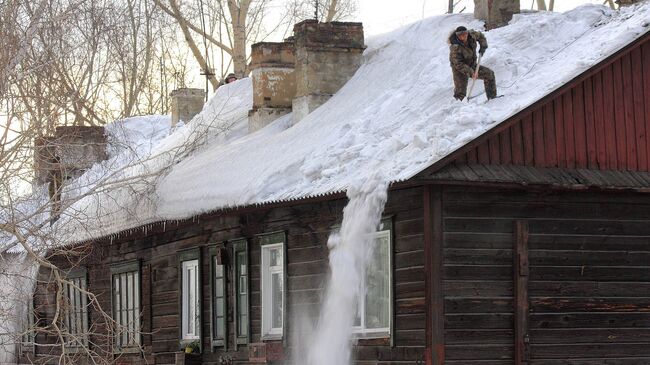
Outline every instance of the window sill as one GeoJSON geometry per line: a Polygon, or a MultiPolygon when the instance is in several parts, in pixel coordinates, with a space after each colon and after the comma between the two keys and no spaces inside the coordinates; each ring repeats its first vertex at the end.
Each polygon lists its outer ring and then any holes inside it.
{"type": "Polygon", "coordinates": [[[66,346],[64,349],[64,353],[76,354],[77,353],[82,353],[88,350],[88,348],[87,347],[77,346],[66,346]]]}
{"type": "Polygon", "coordinates": [[[390,345],[390,337],[391,337],[389,332],[360,332],[356,333],[353,333],[352,336],[353,339],[357,340],[357,345],[361,346],[380,345],[390,345]]]}
{"type": "Polygon", "coordinates": [[[267,334],[262,337],[262,341],[275,341],[282,340],[283,338],[283,334],[267,334]]]}
{"type": "Polygon", "coordinates": [[[138,347],[123,347],[125,348],[116,349],[113,351],[114,355],[127,354],[138,354],[142,353],[142,350],[138,347]]]}

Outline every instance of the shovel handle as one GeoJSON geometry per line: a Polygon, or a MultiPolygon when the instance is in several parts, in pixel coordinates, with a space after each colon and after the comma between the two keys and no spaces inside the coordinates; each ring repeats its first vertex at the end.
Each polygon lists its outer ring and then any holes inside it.
{"type": "Polygon", "coordinates": [[[467,99],[468,103],[469,103],[471,96],[472,91],[474,87],[476,81],[476,77],[479,69],[482,56],[483,55],[479,55],[476,67],[472,76],[472,82],[470,86],[470,88],[468,92],[467,99]]]}

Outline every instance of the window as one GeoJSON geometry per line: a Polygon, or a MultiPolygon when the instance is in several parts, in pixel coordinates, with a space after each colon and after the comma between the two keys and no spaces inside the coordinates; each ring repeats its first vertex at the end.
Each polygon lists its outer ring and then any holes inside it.
{"type": "Polygon", "coordinates": [[[391,230],[384,230],[376,233],[375,245],[371,259],[367,266],[366,275],[362,282],[362,288],[361,293],[365,293],[360,297],[358,312],[355,321],[355,331],[362,336],[373,337],[386,336],[390,335],[391,321],[392,316],[391,309],[392,296],[391,271],[391,230]]]}
{"type": "Polygon", "coordinates": [[[180,253],[181,285],[181,336],[183,340],[196,340],[200,339],[201,334],[200,330],[201,326],[201,309],[200,305],[201,299],[201,291],[199,267],[200,269],[199,250],[194,250],[180,253]]]}
{"type": "Polygon", "coordinates": [[[284,291],[285,286],[284,267],[284,233],[266,235],[261,238],[261,267],[262,325],[262,334],[263,338],[277,338],[283,336],[285,298],[284,291]]]}
{"type": "Polygon", "coordinates": [[[235,291],[235,323],[237,342],[239,344],[244,344],[248,343],[249,335],[249,313],[248,309],[249,303],[248,272],[248,252],[246,240],[233,241],[234,263],[235,291]]]}
{"type": "Polygon", "coordinates": [[[114,342],[116,350],[120,350],[126,348],[138,348],[141,343],[141,337],[140,332],[141,328],[140,289],[140,266],[139,262],[130,262],[111,266],[112,280],[112,288],[113,318],[116,323],[114,342]]]}
{"type": "Polygon", "coordinates": [[[72,348],[77,347],[86,346],[88,342],[88,300],[87,295],[83,292],[87,290],[86,270],[82,269],[77,269],[67,274],[67,282],[63,284],[64,310],[64,327],[67,333],[66,340],[66,346],[72,348]]]}
{"type": "Polygon", "coordinates": [[[213,247],[210,251],[211,255],[212,275],[212,346],[221,346],[226,347],[227,341],[227,294],[226,273],[224,263],[226,255],[226,250],[222,247],[213,247]]]}
{"type": "Polygon", "coordinates": [[[30,295],[27,301],[26,305],[28,309],[23,321],[22,325],[23,329],[23,333],[21,337],[21,351],[29,347],[33,352],[33,347],[35,343],[36,332],[34,303],[33,299],[30,295]]]}

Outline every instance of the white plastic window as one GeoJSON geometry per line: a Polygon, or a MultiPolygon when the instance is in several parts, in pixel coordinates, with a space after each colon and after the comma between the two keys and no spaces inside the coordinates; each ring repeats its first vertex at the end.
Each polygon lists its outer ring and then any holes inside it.
{"type": "Polygon", "coordinates": [[[384,336],[390,334],[391,299],[392,295],[391,290],[391,253],[390,230],[384,230],[376,233],[375,245],[371,259],[367,267],[366,274],[362,281],[361,295],[357,314],[355,320],[355,332],[363,336],[384,336]]]}
{"type": "Polygon", "coordinates": [[[267,337],[272,336],[282,336],[283,332],[284,308],[284,243],[278,243],[262,246],[261,255],[261,260],[262,264],[261,268],[262,284],[262,334],[267,337]]]}
{"type": "Polygon", "coordinates": [[[199,277],[199,273],[198,260],[182,261],[182,335],[183,339],[199,339],[200,333],[199,277]]]}

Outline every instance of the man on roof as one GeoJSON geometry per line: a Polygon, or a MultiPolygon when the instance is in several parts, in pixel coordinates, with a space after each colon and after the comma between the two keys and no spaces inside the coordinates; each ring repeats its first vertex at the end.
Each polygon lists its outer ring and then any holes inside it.
{"type": "Polygon", "coordinates": [[[477,59],[476,48],[478,43],[480,46],[478,53],[482,56],[488,47],[487,41],[485,37],[481,32],[473,30],[468,30],[465,26],[460,26],[451,33],[449,38],[450,50],[450,60],[455,88],[454,93],[454,98],[462,101],[465,97],[467,92],[468,78],[484,80],[485,89],[488,100],[498,97],[494,72],[490,69],[481,65],[476,73],[477,59]]]}

